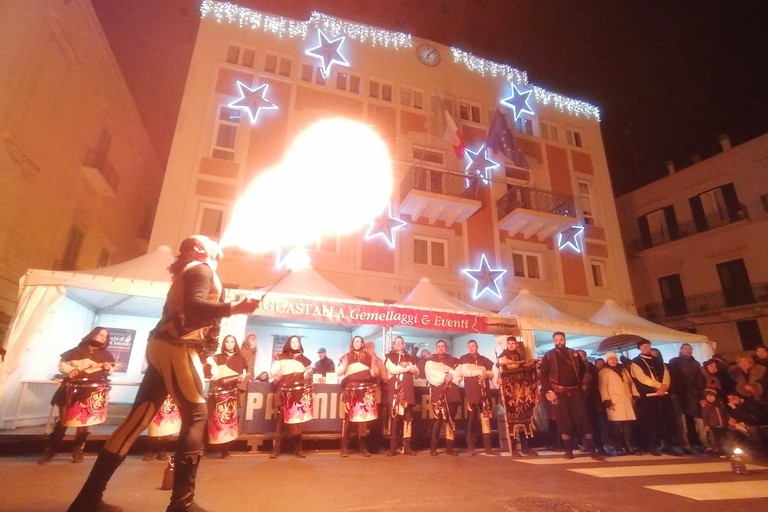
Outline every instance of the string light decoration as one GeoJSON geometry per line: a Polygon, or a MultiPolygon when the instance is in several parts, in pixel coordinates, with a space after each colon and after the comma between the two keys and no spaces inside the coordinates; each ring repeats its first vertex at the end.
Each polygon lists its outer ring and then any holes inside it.
{"type": "Polygon", "coordinates": [[[384,238],[392,249],[395,247],[395,231],[400,228],[406,225],[407,223],[392,216],[392,210],[391,205],[388,205],[387,210],[375,219],[369,228],[365,236],[366,240],[378,235],[384,238]]]}
{"type": "Polygon", "coordinates": [[[581,247],[579,243],[579,237],[583,234],[584,228],[581,226],[572,226],[565,231],[558,233],[558,249],[561,251],[568,247],[574,250],[578,253],[581,253],[581,247]]]}
{"type": "Polygon", "coordinates": [[[504,269],[491,269],[485,254],[482,254],[480,264],[477,269],[465,269],[462,271],[475,281],[475,287],[473,295],[473,299],[477,299],[482,294],[487,291],[501,300],[502,296],[498,282],[507,271],[504,269]]]}
{"type": "Polygon", "coordinates": [[[263,84],[253,89],[250,88],[238,80],[236,83],[240,93],[240,97],[227,105],[230,107],[247,111],[251,120],[251,124],[255,124],[257,120],[259,112],[263,109],[265,110],[278,109],[276,105],[270,102],[265,98],[268,87],[268,84],[263,84]]]}
{"type": "MultiPolygon", "coordinates": [[[[312,27],[321,28],[333,37],[343,36],[373,46],[382,46],[397,49],[414,47],[411,35],[377,28],[361,24],[347,22],[318,12],[312,12],[308,21],[299,21],[279,16],[266,15],[253,10],[230,3],[211,0],[203,0],[201,4],[201,18],[212,17],[218,22],[234,24],[240,27],[263,31],[280,37],[299,38],[306,40],[312,27]]],[[[533,88],[533,94],[538,105],[552,105],[560,111],[577,117],[582,116],[600,121],[600,112],[598,108],[584,101],[569,98],[536,86],[530,86],[526,72],[505,64],[501,64],[475,56],[458,48],[452,47],[451,52],[455,63],[463,64],[468,69],[483,76],[500,77],[511,83],[533,88]]]]}

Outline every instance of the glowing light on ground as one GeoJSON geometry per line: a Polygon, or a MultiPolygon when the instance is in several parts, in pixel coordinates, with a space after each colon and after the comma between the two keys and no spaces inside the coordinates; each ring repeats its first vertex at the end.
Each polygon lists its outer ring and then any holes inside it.
{"type": "Polygon", "coordinates": [[[322,120],[310,126],[295,139],[282,163],[275,168],[261,173],[251,184],[235,205],[230,222],[221,240],[223,246],[236,246],[249,252],[262,253],[289,247],[302,247],[328,234],[342,235],[359,231],[380,215],[389,203],[393,185],[392,166],[387,146],[373,129],[359,122],[338,118],[322,120]]]}

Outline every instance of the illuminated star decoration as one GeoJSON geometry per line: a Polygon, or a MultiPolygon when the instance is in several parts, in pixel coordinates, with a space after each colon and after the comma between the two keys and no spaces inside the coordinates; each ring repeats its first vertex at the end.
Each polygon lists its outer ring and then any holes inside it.
{"type": "Polygon", "coordinates": [[[473,296],[475,300],[478,296],[487,291],[499,298],[503,298],[499,289],[498,281],[506,273],[506,269],[491,269],[486,258],[485,254],[482,254],[480,264],[477,269],[465,269],[462,271],[475,281],[475,290],[473,296]]]}
{"type": "Polygon", "coordinates": [[[263,84],[253,89],[250,88],[238,80],[237,84],[240,94],[240,98],[228,104],[229,107],[240,109],[248,112],[252,124],[255,124],[259,113],[263,109],[267,110],[272,109],[279,109],[276,105],[270,102],[265,98],[269,84],[263,84]]]}
{"type": "Polygon", "coordinates": [[[322,64],[321,70],[323,77],[328,78],[331,66],[335,63],[344,66],[349,66],[348,62],[340,53],[341,46],[345,39],[343,36],[333,40],[329,39],[322,30],[318,29],[318,38],[319,42],[318,46],[312,48],[305,51],[305,54],[321,60],[322,64]]]}
{"type": "Polygon", "coordinates": [[[489,159],[486,157],[487,151],[486,145],[483,145],[477,152],[473,152],[469,149],[465,149],[465,155],[470,161],[465,170],[466,174],[472,177],[481,177],[486,184],[490,178],[490,170],[500,166],[498,163],[489,159]]]}
{"type": "Polygon", "coordinates": [[[515,122],[524,112],[534,116],[535,113],[532,109],[529,104],[530,97],[533,91],[533,88],[524,92],[517,88],[516,84],[512,83],[512,96],[511,96],[504,99],[499,103],[512,109],[513,110],[515,122]]]}
{"type": "Polygon", "coordinates": [[[373,236],[380,235],[387,241],[390,247],[394,248],[395,246],[394,232],[408,223],[392,217],[391,206],[388,206],[387,211],[376,217],[365,236],[366,239],[372,238],[373,236]]]}
{"type": "Polygon", "coordinates": [[[581,248],[579,244],[578,237],[583,233],[584,229],[582,226],[572,226],[565,231],[558,234],[558,249],[562,251],[565,248],[569,246],[578,253],[581,253],[581,248]]]}

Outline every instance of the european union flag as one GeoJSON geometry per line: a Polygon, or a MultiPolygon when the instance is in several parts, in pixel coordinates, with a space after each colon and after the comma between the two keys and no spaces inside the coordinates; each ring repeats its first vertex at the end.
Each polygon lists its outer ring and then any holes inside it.
{"type": "Polygon", "coordinates": [[[530,168],[524,155],[516,148],[512,132],[507,122],[505,114],[497,108],[493,117],[486,141],[487,148],[501,153],[514,163],[515,166],[527,169],[530,168]]]}

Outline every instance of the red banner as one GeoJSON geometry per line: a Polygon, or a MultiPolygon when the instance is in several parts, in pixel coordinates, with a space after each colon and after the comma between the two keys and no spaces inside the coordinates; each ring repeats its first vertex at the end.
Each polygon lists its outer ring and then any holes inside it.
{"type": "Polygon", "coordinates": [[[383,326],[407,326],[440,331],[473,332],[481,333],[487,331],[487,317],[464,313],[436,311],[390,305],[374,305],[325,301],[320,300],[289,298],[270,296],[261,303],[255,314],[263,316],[268,316],[348,324],[371,324],[383,326]]]}

